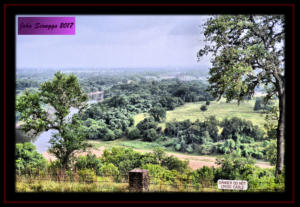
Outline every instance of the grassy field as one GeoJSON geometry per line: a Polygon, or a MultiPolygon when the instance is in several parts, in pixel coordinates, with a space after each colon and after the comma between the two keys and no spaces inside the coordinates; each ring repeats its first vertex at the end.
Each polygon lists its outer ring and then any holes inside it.
{"type": "Polygon", "coordinates": [[[99,140],[91,141],[93,140],[87,141],[95,148],[105,147],[106,149],[110,149],[113,147],[126,147],[136,149],[146,149],[153,150],[154,147],[161,147],[160,145],[155,142],[146,142],[139,140],[131,140],[124,138],[120,138],[122,139],[119,139],[111,141],[105,141],[99,140]]]}
{"type": "MultiPolygon", "coordinates": [[[[235,102],[231,103],[227,103],[222,100],[218,102],[213,101],[210,104],[207,111],[201,111],[200,108],[206,102],[187,103],[182,106],[176,108],[172,111],[167,111],[167,116],[164,122],[159,124],[164,130],[165,126],[165,123],[175,121],[183,121],[188,119],[193,122],[197,120],[204,121],[206,117],[212,116],[213,115],[217,117],[217,119],[222,120],[226,118],[237,117],[251,121],[254,125],[258,125],[261,129],[265,130],[263,126],[265,122],[264,117],[266,116],[262,113],[253,111],[255,100],[248,101],[244,102],[239,105],[235,102]]],[[[111,141],[100,141],[102,140],[89,141],[93,147],[97,149],[101,148],[110,149],[113,147],[125,147],[134,149],[140,151],[152,151],[154,147],[162,147],[161,143],[155,142],[145,142],[140,139],[136,140],[131,140],[124,138],[111,141]]],[[[182,155],[185,156],[194,156],[198,157],[198,154],[188,154],[177,152],[172,148],[167,148],[163,147],[167,153],[171,153],[178,156],[182,155]]],[[[136,125],[145,118],[150,115],[146,113],[142,113],[134,116],[135,124],[136,125]]],[[[222,155],[217,155],[207,155],[207,157],[222,157],[222,155]]],[[[261,161],[261,165],[270,166],[269,163],[261,161]]],[[[188,157],[189,160],[192,157],[188,157]]]]}
{"type": "MultiPolygon", "coordinates": [[[[17,177],[16,188],[16,192],[129,192],[129,186],[128,182],[124,182],[120,183],[116,182],[111,178],[98,176],[96,181],[91,183],[87,183],[75,181],[58,181],[48,180],[44,178],[40,179],[39,177],[35,178],[28,179],[28,178],[17,177]]],[[[150,179],[149,189],[148,192],[220,192],[222,191],[217,189],[217,185],[215,183],[208,187],[199,188],[199,186],[188,184],[187,185],[183,184],[174,183],[174,185],[162,183],[158,184],[152,184],[150,179]]]]}
{"type": "MultiPolygon", "coordinates": [[[[211,102],[209,106],[207,111],[201,111],[200,108],[206,102],[187,103],[182,106],[178,107],[171,111],[167,111],[166,119],[164,123],[160,123],[160,125],[164,130],[165,122],[179,121],[183,121],[188,119],[193,122],[197,120],[204,121],[206,117],[212,116],[212,115],[216,116],[218,120],[222,120],[225,118],[237,117],[251,121],[254,125],[258,125],[262,129],[265,122],[264,117],[266,116],[262,113],[253,111],[255,101],[253,100],[242,102],[239,106],[236,102],[228,103],[224,102],[226,101],[221,101],[217,102],[215,101],[211,102]]],[[[134,116],[135,124],[136,125],[146,117],[149,115],[147,113],[138,114],[134,116]]]]}

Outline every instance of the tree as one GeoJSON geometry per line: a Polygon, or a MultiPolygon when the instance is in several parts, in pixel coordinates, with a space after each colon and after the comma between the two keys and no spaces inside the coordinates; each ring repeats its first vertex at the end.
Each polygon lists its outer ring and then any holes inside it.
{"type": "Polygon", "coordinates": [[[263,100],[261,99],[256,99],[255,103],[254,110],[255,111],[259,110],[263,108],[262,106],[263,104],[263,100]]]}
{"type": "Polygon", "coordinates": [[[135,127],[134,128],[129,130],[127,137],[130,139],[136,139],[141,137],[141,134],[139,129],[135,127]]]}
{"type": "Polygon", "coordinates": [[[284,55],[284,41],[285,37],[284,26],[284,16],[280,15],[265,15],[261,16],[245,15],[223,15],[211,17],[204,25],[204,32],[205,40],[209,43],[197,53],[199,58],[210,53],[213,55],[212,66],[209,72],[209,81],[210,85],[208,89],[214,97],[220,98],[224,96],[228,102],[234,99],[238,100],[238,103],[246,97],[252,97],[257,87],[264,85],[267,93],[264,99],[268,100],[275,96],[279,98],[279,116],[277,132],[277,152],[276,175],[281,174],[284,166],[284,147],[285,125],[285,102],[284,55]]]}
{"type": "Polygon", "coordinates": [[[158,122],[160,122],[166,118],[166,110],[159,104],[158,104],[152,108],[149,112],[150,115],[153,116],[154,120],[158,122]]]}
{"type": "Polygon", "coordinates": [[[44,170],[46,167],[47,162],[43,156],[39,153],[36,150],[36,146],[29,142],[26,142],[23,144],[20,143],[16,144],[16,157],[15,155],[16,163],[16,171],[18,175],[29,173],[39,173],[40,170],[44,170]]]}
{"type": "Polygon", "coordinates": [[[269,139],[276,139],[276,132],[279,116],[279,112],[278,107],[275,106],[268,110],[265,118],[265,122],[264,126],[267,131],[268,140],[269,139]]]}
{"type": "Polygon", "coordinates": [[[202,105],[200,108],[201,111],[206,111],[207,110],[207,106],[206,105],[202,105]]]}
{"type": "Polygon", "coordinates": [[[85,149],[88,145],[85,141],[85,137],[81,126],[81,122],[75,114],[70,121],[68,117],[71,107],[79,109],[80,112],[85,108],[88,97],[80,87],[76,75],[67,75],[57,72],[52,80],[50,80],[41,84],[39,90],[33,92],[25,91],[24,95],[17,98],[16,106],[16,110],[20,112],[21,116],[20,120],[24,122],[22,126],[26,132],[31,130],[37,133],[51,129],[59,131],[49,140],[51,146],[49,151],[56,156],[64,168],[67,168],[71,157],[72,157],[75,150],[85,149]],[[42,106],[45,105],[52,109],[53,113],[52,115],[42,106]]]}

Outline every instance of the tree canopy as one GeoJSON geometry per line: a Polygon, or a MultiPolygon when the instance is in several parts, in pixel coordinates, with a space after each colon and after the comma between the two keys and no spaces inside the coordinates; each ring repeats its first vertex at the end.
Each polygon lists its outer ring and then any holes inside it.
{"type": "Polygon", "coordinates": [[[280,114],[278,122],[277,137],[277,141],[278,153],[277,158],[276,173],[280,174],[283,169],[284,159],[284,147],[285,93],[285,81],[284,77],[285,61],[284,53],[285,45],[284,43],[285,39],[285,21],[283,15],[222,15],[211,17],[204,25],[204,33],[206,44],[198,53],[199,58],[210,53],[212,54],[212,66],[209,73],[209,80],[210,85],[208,89],[214,97],[225,97],[228,102],[235,99],[239,102],[248,97],[253,97],[256,88],[263,86],[267,94],[265,97],[266,101],[275,96],[279,98],[279,106],[280,114]]]}
{"type": "Polygon", "coordinates": [[[66,168],[72,152],[86,147],[85,139],[81,132],[81,122],[74,115],[70,121],[68,116],[72,107],[81,110],[85,108],[88,98],[87,96],[80,87],[76,75],[68,75],[57,72],[52,80],[47,81],[41,84],[39,89],[33,92],[25,91],[23,95],[18,96],[16,104],[16,110],[20,112],[20,120],[24,122],[22,128],[26,131],[33,130],[36,134],[45,130],[53,129],[59,131],[50,140],[51,145],[50,150],[62,163],[66,168]]]}

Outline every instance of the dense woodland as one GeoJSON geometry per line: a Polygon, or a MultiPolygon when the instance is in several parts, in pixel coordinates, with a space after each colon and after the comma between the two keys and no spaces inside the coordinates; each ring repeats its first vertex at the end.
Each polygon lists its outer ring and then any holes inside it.
{"type": "MultiPolygon", "coordinates": [[[[155,72],[155,76],[137,74],[121,77],[96,76],[86,73],[79,75],[79,83],[86,93],[91,91],[104,90],[105,94],[104,101],[92,104],[79,113],[74,115],[73,118],[80,121],[84,139],[110,141],[122,138],[155,143],[164,148],[156,148],[153,153],[142,154],[126,148],[114,148],[110,151],[106,150],[100,159],[93,155],[79,157],[69,165],[65,179],[72,179],[77,176],[78,180],[91,182],[106,176],[110,176],[110,182],[116,182],[124,180],[129,171],[135,168],[141,168],[148,169],[154,183],[175,184],[192,184],[194,191],[214,186],[218,179],[248,179],[251,191],[268,188],[261,183],[269,182],[268,190],[275,191],[282,189],[282,180],[275,179],[273,169],[262,169],[254,167],[255,159],[264,159],[275,165],[276,159],[276,145],[274,133],[276,125],[256,126],[250,121],[236,117],[221,120],[214,116],[209,116],[205,120],[192,122],[190,120],[165,122],[167,111],[171,111],[187,103],[202,102],[203,104],[199,111],[210,110],[210,104],[215,101],[210,94],[206,91],[207,83],[196,76],[197,80],[181,80],[177,78],[160,79],[163,73],[155,72]],[[212,168],[206,167],[193,171],[188,166],[188,161],[184,162],[175,157],[166,155],[163,149],[167,150],[198,155],[222,155],[217,161],[220,168],[212,168]],[[145,118],[136,124],[134,116],[142,113],[149,114],[145,118]],[[165,123],[163,128],[160,123],[165,123]]],[[[18,175],[28,175],[36,177],[48,175],[50,180],[61,179],[57,170],[63,168],[62,164],[57,161],[48,163],[35,149],[31,143],[17,144],[16,170],[18,175]]],[[[36,91],[43,79],[31,78],[24,76],[17,80],[17,97],[21,96],[29,87],[31,91],[36,91]]],[[[271,119],[271,113],[275,103],[265,104],[263,98],[257,98],[253,112],[265,114],[271,119]]],[[[36,191],[36,185],[26,183],[27,177],[18,176],[20,181],[17,187],[19,191],[36,191]]],[[[44,184],[39,184],[42,191],[57,191],[54,189],[46,188],[44,184]]],[[[90,187],[95,191],[101,191],[101,189],[90,187]]],[[[126,189],[115,187],[120,191],[126,191],[126,189]]],[[[16,113],[16,118],[20,118],[20,113],[16,113]]],[[[173,192],[180,189],[173,188],[173,192]]],[[[57,189],[62,188],[58,184],[57,189]]]]}
{"type": "MultiPolygon", "coordinates": [[[[155,142],[171,150],[180,152],[206,155],[213,154],[229,154],[234,152],[244,157],[250,157],[268,160],[273,164],[275,155],[271,153],[269,147],[270,143],[274,142],[274,137],[269,136],[274,130],[274,126],[267,129],[267,133],[263,130],[263,126],[257,126],[247,120],[235,117],[225,119],[220,121],[214,116],[209,117],[203,121],[192,122],[188,120],[167,122],[164,128],[158,125],[166,119],[166,111],[174,110],[177,107],[189,102],[204,102],[205,109],[209,108],[210,102],[214,100],[210,94],[206,91],[207,85],[206,81],[199,80],[202,74],[193,74],[198,80],[192,80],[184,81],[177,78],[160,79],[160,77],[164,77],[165,73],[154,71],[138,74],[128,74],[124,77],[116,76],[96,76],[91,73],[79,73],[79,83],[86,93],[91,91],[104,90],[105,94],[104,101],[90,105],[87,109],[76,115],[82,121],[85,137],[89,140],[102,140],[109,141],[125,137],[132,140],[136,139],[148,142],[155,142]],[[134,123],[134,115],[140,113],[148,113],[150,116],[138,123],[134,123]]],[[[39,80],[29,73],[26,76],[23,72],[21,78],[17,80],[16,88],[19,94],[27,88],[35,90],[43,79],[43,75],[39,80]]],[[[261,97],[257,99],[253,110],[262,113],[267,113],[273,107],[274,103],[266,105],[261,97]]],[[[178,77],[192,74],[185,71],[178,77]]],[[[199,110],[203,110],[202,106],[199,110]]],[[[17,120],[19,115],[17,112],[17,120]]]]}
{"type": "Polygon", "coordinates": [[[285,57],[285,17],[281,15],[218,15],[209,17],[202,26],[205,44],[197,54],[199,62],[205,55],[211,55],[211,65],[210,69],[192,68],[122,68],[64,69],[61,73],[55,70],[19,69],[16,75],[16,121],[24,131],[38,133],[50,130],[57,130],[51,137],[48,152],[55,156],[56,161],[47,162],[31,143],[17,143],[16,148],[16,157],[17,191],[27,192],[38,191],[104,191],[104,186],[93,182],[108,182],[112,187],[109,192],[115,191],[128,192],[128,188],[117,184],[128,180],[128,172],[135,168],[147,169],[151,178],[152,191],[157,191],[156,185],[170,185],[164,191],[218,191],[216,185],[217,179],[247,180],[249,185],[248,191],[285,191],[284,181],[285,119],[286,111],[284,65],[285,57]],[[152,148],[151,152],[141,153],[129,148],[106,148],[99,158],[91,154],[79,157],[75,154],[90,147],[92,142],[105,143],[125,140],[134,143],[154,143],[161,148],[152,148]],[[166,153],[175,152],[179,154],[205,155],[217,158],[215,167],[203,167],[193,170],[189,167],[189,160],[183,161],[166,153]],[[87,94],[104,90],[104,99],[97,103],[92,103],[87,94]],[[267,161],[277,168],[260,168],[254,163],[259,160],[267,161]],[[237,106],[244,102],[248,102],[241,112],[237,106]],[[236,105],[228,110],[228,102],[235,101],[236,105]],[[78,112],[68,118],[72,109],[77,108],[78,112]],[[62,186],[61,180],[76,183],[62,186]],[[45,177],[49,179],[45,182],[34,182],[45,177]],[[263,124],[255,119],[265,119],[263,124]],[[172,112],[180,114],[172,117],[172,112]],[[88,184],[83,186],[80,182],[88,184]],[[191,184],[193,189],[188,189],[191,184]]]}

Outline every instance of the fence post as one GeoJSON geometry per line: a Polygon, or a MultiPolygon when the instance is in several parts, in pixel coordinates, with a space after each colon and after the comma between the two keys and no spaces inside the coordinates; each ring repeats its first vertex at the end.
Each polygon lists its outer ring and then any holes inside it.
{"type": "Polygon", "coordinates": [[[130,192],[144,192],[148,191],[149,178],[148,175],[148,170],[142,169],[134,169],[129,172],[129,188],[130,192]]]}

